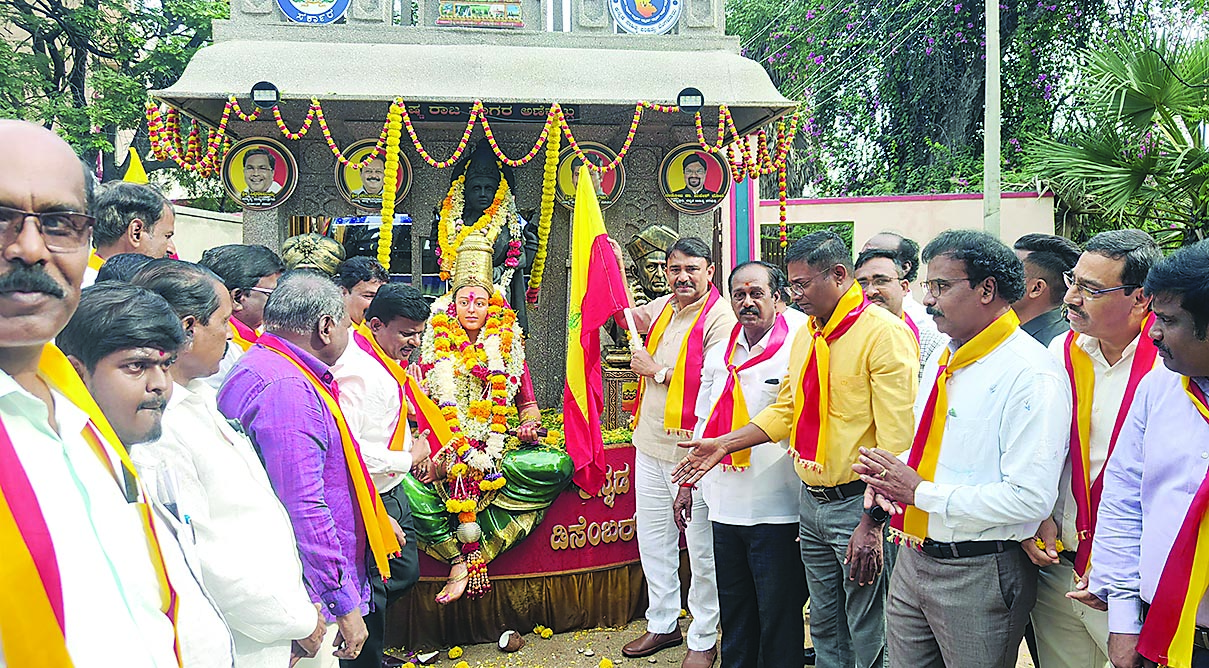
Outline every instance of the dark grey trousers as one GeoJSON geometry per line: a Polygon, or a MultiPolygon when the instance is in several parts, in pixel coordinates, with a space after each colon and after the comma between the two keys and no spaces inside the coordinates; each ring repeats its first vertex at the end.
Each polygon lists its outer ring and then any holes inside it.
{"type": "Polygon", "coordinates": [[[886,609],[890,668],[1011,668],[1015,666],[1024,630],[1037,597],[1037,569],[1018,546],[1000,554],[954,559],[937,559],[905,546],[899,549],[890,584],[886,609]]]}

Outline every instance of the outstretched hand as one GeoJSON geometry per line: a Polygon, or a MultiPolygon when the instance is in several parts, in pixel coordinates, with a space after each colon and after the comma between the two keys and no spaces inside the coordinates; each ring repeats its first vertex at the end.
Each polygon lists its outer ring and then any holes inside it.
{"type": "Polygon", "coordinates": [[[679,447],[689,449],[688,453],[674,469],[672,475],[673,482],[682,485],[694,485],[729,453],[718,439],[709,438],[677,443],[679,447]]]}

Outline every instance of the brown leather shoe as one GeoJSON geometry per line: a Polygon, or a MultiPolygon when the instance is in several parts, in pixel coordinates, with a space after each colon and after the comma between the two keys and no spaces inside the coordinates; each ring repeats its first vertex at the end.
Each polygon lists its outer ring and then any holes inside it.
{"type": "Polygon", "coordinates": [[[717,656],[717,650],[716,646],[704,651],[689,650],[686,655],[682,663],[682,668],[711,668],[715,663],[717,656]]]}
{"type": "Polygon", "coordinates": [[[622,654],[629,658],[639,658],[649,656],[659,651],[669,647],[677,646],[683,643],[683,636],[678,628],[672,632],[663,634],[655,634],[648,632],[627,644],[622,649],[622,654]]]}

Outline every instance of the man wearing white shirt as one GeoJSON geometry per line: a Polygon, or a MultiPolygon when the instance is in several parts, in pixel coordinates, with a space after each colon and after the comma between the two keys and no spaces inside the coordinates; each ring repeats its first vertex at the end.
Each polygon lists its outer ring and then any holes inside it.
{"type": "Polygon", "coordinates": [[[174,387],[164,415],[164,435],[160,441],[135,449],[136,464],[176,483],[175,508],[191,525],[204,582],[233,632],[236,668],[278,668],[287,665],[292,655],[311,657],[317,653],[326,626],[305,589],[296,543],[289,517],[274,492],[252,443],[217,411],[215,391],[204,381],[217,368],[229,335],[227,321],[231,314],[231,297],[220,279],[204,267],[175,260],[157,260],[138,273],[132,281],[164,297],[180,320],[188,342],[173,366],[174,387]]]}
{"type": "MultiPolygon", "coordinates": [[[[736,461],[712,471],[699,483],[711,519],[722,628],[721,661],[722,668],[756,668],[760,666],[801,666],[804,635],[801,613],[806,601],[805,576],[797,542],[800,483],[789,456],[787,440],[753,446],[746,462],[736,461]]],[[[779,296],[786,282],[782,271],[760,260],[737,265],[729,277],[730,302],[738,320],[726,345],[716,346],[706,353],[702,384],[695,410],[698,420],[694,437],[702,439],[718,406],[717,421],[743,400],[746,413],[753,415],[775,402],[788,367],[793,338],[809,319],[797,310],[778,314],[779,296]],[[729,379],[732,365],[736,370],[739,393],[729,379]]],[[[687,524],[692,503],[682,503],[675,512],[678,524],[687,524]]],[[[720,428],[730,431],[730,423],[720,428]]]]}
{"type": "Polygon", "coordinates": [[[1102,232],[1088,241],[1075,267],[1064,277],[1067,288],[1064,299],[1072,332],[1052,340],[1048,349],[1064,367],[1074,396],[1070,451],[1061,479],[1059,498],[1051,517],[1043,521],[1035,538],[1024,539],[1022,546],[1039,568],[1038,599],[1031,616],[1036,633],[1039,665],[1049,668],[1102,667],[1107,660],[1108,615],[1069,599],[1067,593],[1085,588],[1104,467],[1113,451],[1139,382],[1157,363],[1156,348],[1143,330],[1151,300],[1141,288],[1150,269],[1163,256],[1152,236],[1136,228],[1102,232]]]}
{"type": "Polygon", "coordinates": [[[0,120],[0,141],[7,153],[0,165],[0,440],[4,486],[0,490],[9,502],[12,481],[23,481],[33,498],[9,507],[13,517],[43,524],[50,541],[6,539],[0,546],[6,568],[0,569],[0,588],[9,593],[28,586],[41,593],[42,605],[59,601],[60,619],[27,597],[0,608],[0,627],[19,623],[26,633],[0,635],[0,664],[27,665],[35,661],[90,667],[170,668],[176,665],[171,621],[160,611],[160,591],[136,506],[84,438],[91,425],[87,394],[73,398],[70,387],[53,381],[46,373],[48,358],[67,364],[51,342],[75,311],[89,254],[93,177],[67,144],[53,132],[25,121],[0,120]],[[22,566],[17,553],[27,554],[22,566]]]}
{"type": "MultiPolygon", "coordinates": [[[[428,444],[421,444],[420,453],[413,453],[413,440],[410,427],[405,423],[407,407],[402,404],[402,387],[383,362],[364,349],[367,339],[359,341],[367,329],[390,364],[405,363],[420,343],[429,313],[429,306],[419,291],[404,284],[386,284],[378,290],[364,313],[365,325],[351,334],[349,344],[332,371],[340,390],[338,400],[350,430],[360,446],[362,457],[387,511],[399,524],[406,535],[415,535],[414,524],[404,487],[398,484],[413,469],[420,481],[429,482],[444,473],[434,467],[428,456],[428,444]]],[[[385,583],[377,576],[371,577],[375,605],[365,619],[369,636],[356,663],[346,661],[347,667],[360,666],[377,668],[384,650],[386,609],[419,579],[418,553],[416,543],[410,540],[401,547],[401,556],[390,559],[391,578],[385,583]]]]}
{"type": "Polygon", "coordinates": [[[143,451],[153,447],[162,434],[162,414],[172,390],[171,367],[185,341],[183,329],[164,299],[144,288],[120,282],[106,282],[83,291],[77,310],[56,340],[121,441],[129,447],[152,510],[152,525],[165,575],[175,595],[173,606],[182,668],[230,668],[233,664],[232,639],[224,619],[204,586],[196,551],[194,527],[176,503],[177,493],[174,477],[136,463],[143,451]]]}
{"type": "Polygon", "coordinates": [[[887,602],[887,634],[891,666],[972,666],[1012,668],[1037,592],[1037,572],[1019,543],[1033,536],[1055,504],[1070,422],[1070,395],[1056,359],[1019,328],[1019,321],[1008,306],[1023,294],[1023,265],[1012,251],[995,238],[981,232],[954,230],[943,233],[927,245],[922,256],[929,266],[925,302],[939,329],[952,338],[947,349],[929,361],[923,378],[935,380],[919,393],[915,407],[918,425],[912,448],[900,459],[883,450],[865,450],[854,468],[869,486],[865,504],[875,520],[894,514],[890,533],[903,541],[892,575],[887,602]]]}
{"type": "Polygon", "coordinates": [[[250,244],[229,244],[208,249],[203,254],[198,264],[210,270],[220,278],[229,292],[232,303],[232,316],[228,321],[232,335],[229,339],[218,371],[204,380],[217,392],[228,374],[245,351],[255,343],[263,327],[264,308],[281,275],[285,270],[284,264],[274,251],[262,245],[250,244]]]}

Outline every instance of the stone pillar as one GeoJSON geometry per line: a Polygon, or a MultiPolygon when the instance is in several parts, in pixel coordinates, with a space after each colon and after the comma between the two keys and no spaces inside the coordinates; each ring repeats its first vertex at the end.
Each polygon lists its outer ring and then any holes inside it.
{"type": "Polygon", "coordinates": [[[679,34],[709,34],[722,35],[725,30],[725,19],[724,0],[683,0],[682,15],[679,22],[678,30],[679,34]]]}
{"type": "Polygon", "coordinates": [[[287,220],[281,207],[265,211],[258,211],[244,210],[243,215],[243,242],[247,244],[261,244],[279,253],[285,237],[286,225],[287,220]]]}

